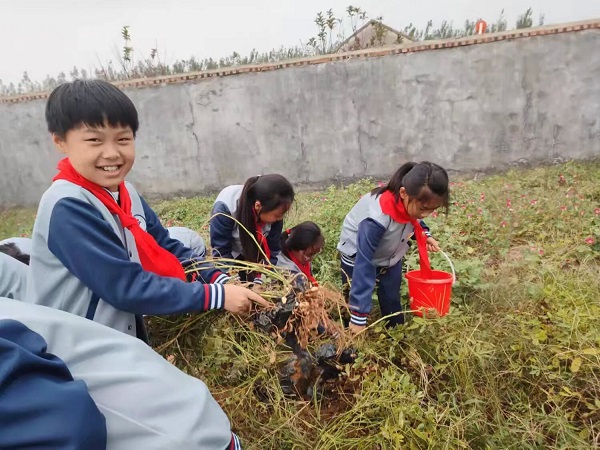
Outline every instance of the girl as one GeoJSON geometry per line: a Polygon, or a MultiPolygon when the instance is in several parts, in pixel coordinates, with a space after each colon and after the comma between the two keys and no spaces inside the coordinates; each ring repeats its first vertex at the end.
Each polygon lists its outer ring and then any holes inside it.
{"type": "MultiPolygon", "coordinates": [[[[342,281],[344,285],[351,281],[351,288],[346,290],[351,315],[350,330],[356,333],[365,328],[371,308],[373,292],[378,281],[378,298],[382,316],[401,312],[400,287],[402,272],[402,260],[410,245],[408,241],[412,236],[417,242],[421,258],[427,257],[427,251],[439,251],[439,245],[431,236],[427,227],[421,220],[443,205],[447,211],[449,200],[448,173],[441,166],[428,162],[415,163],[409,162],[400,167],[392,177],[388,184],[374,190],[369,194],[362,197],[345,218],[338,247],[341,255],[342,281]]],[[[401,324],[404,320],[403,313],[389,318],[389,325],[401,324]]]]}
{"type": "MultiPolygon", "coordinates": [[[[234,185],[223,189],[216,199],[211,215],[210,228],[210,239],[214,258],[236,259],[252,263],[268,263],[276,265],[280,249],[280,243],[284,216],[290,208],[294,200],[294,189],[286,178],[277,174],[250,177],[243,185],[234,185]],[[237,220],[246,229],[241,229],[233,218],[237,220]]],[[[261,283],[260,274],[241,271],[240,276],[242,281],[261,283]]]]}
{"type": "Polygon", "coordinates": [[[314,222],[306,221],[282,233],[281,242],[281,253],[278,258],[277,266],[287,269],[294,274],[304,274],[306,278],[312,285],[317,286],[318,284],[312,273],[311,262],[315,255],[321,252],[324,246],[324,238],[320,229],[314,222]]]}

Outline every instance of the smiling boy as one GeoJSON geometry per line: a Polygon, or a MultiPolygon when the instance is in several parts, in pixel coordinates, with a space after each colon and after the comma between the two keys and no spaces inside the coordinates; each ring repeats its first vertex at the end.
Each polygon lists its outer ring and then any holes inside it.
{"type": "Polygon", "coordinates": [[[46,121],[55,147],[67,156],[58,164],[59,173],[41,199],[34,227],[27,297],[29,301],[73,313],[146,340],[142,315],[159,315],[222,309],[235,313],[249,312],[253,301],[266,305],[266,301],[250,290],[238,286],[219,284],[227,281],[227,276],[206,263],[198,273],[200,282],[187,283],[182,263],[194,257],[191,250],[170,237],[154,212],[130,183],[124,181],[135,161],[135,139],[139,124],[136,108],[124,93],[109,83],[99,80],[78,80],[58,86],[50,95],[46,107],[46,121]]]}

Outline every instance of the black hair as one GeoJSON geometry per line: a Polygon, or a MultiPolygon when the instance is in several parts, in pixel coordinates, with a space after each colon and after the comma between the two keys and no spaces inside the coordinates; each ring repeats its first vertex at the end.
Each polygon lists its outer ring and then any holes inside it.
{"type": "Polygon", "coordinates": [[[49,132],[64,138],[67,132],[82,125],[86,125],[90,127],[103,127],[107,124],[113,126],[130,127],[135,136],[139,127],[138,113],[132,101],[125,93],[115,86],[103,80],[76,80],[61,85],[54,89],[48,98],[45,113],[46,120],[49,132]]]}
{"type": "Polygon", "coordinates": [[[376,188],[372,192],[373,195],[380,195],[387,191],[392,192],[395,196],[397,201],[399,200],[400,190],[403,186],[409,197],[425,202],[430,200],[433,197],[441,198],[443,207],[447,210],[449,206],[449,177],[447,171],[439,165],[425,161],[420,163],[412,162],[408,162],[402,165],[392,176],[390,180],[386,185],[376,188]]]}
{"type": "MultiPolygon", "coordinates": [[[[245,183],[238,204],[236,214],[236,219],[255,237],[255,233],[257,216],[254,207],[256,201],[259,201],[261,205],[261,213],[268,213],[282,206],[288,206],[292,204],[294,200],[294,189],[288,180],[281,175],[275,174],[266,174],[268,175],[255,176],[248,179],[245,183]]],[[[262,258],[262,254],[256,244],[254,239],[246,231],[241,229],[240,236],[243,258],[249,262],[259,262],[262,258]]]]}
{"type": "Polygon", "coordinates": [[[318,243],[319,239],[324,239],[323,235],[320,228],[316,223],[309,221],[305,221],[283,232],[281,238],[281,247],[284,253],[289,254],[290,251],[298,251],[305,250],[318,243]]]}
{"type": "Polygon", "coordinates": [[[22,253],[19,247],[14,243],[10,242],[8,243],[0,245],[0,252],[8,255],[29,266],[30,260],[30,255],[22,253]]]}

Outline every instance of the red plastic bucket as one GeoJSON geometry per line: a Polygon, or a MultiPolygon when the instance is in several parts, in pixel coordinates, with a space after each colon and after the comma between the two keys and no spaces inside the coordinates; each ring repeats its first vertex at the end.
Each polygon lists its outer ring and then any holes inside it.
{"type": "Polygon", "coordinates": [[[440,316],[444,316],[449,312],[452,287],[455,281],[455,275],[454,268],[450,260],[446,254],[442,252],[450,264],[452,269],[452,273],[436,270],[432,270],[425,275],[421,270],[408,271],[405,275],[408,281],[408,290],[410,301],[410,307],[414,314],[423,318],[423,312],[427,316],[440,316]]]}

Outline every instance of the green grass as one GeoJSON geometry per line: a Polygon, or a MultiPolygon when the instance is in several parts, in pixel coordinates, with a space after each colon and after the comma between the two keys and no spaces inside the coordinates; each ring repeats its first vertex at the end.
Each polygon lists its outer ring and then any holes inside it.
{"type": "MultiPolygon", "coordinates": [[[[183,370],[204,380],[229,416],[247,449],[427,449],[431,448],[516,449],[600,448],[600,163],[567,164],[524,171],[514,171],[477,180],[460,180],[452,186],[452,205],[449,215],[431,218],[426,222],[456,265],[458,280],[453,292],[453,305],[449,316],[431,321],[412,317],[404,326],[390,331],[376,325],[357,343],[360,357],[354,365],[346,367],[340,379],[329,384],[327,396],[307,402],[284,397],[278,384],[278,370],[290,353],[267,337],[251,330],[237,320],[221,314],[152,319],[157,345],[166,344],[161,351],[183,370]]],[[[315,264],[318,279],[339,285],[339,271],[335,247],[342,219],[361,194],[367,193],[376,181],[368,180],[347,187],[300,194],[296,206],[288,218],[289,226],[302,220],[315,220],[325,232],[326,248],[315,264]]],[[[169,200],[153,205],[165,224],[190,226],[206,236],[211,198],[169,200]]],[[[34,212],[14,210],[2,212],[1,236],[28,233],[34,212]]],[[[431,262],[442,270],[449,270],[441,257],[435,255],[431,262]]],[[[417,266],[414,252],[408,259],[409,267],[417,266]]]]}

